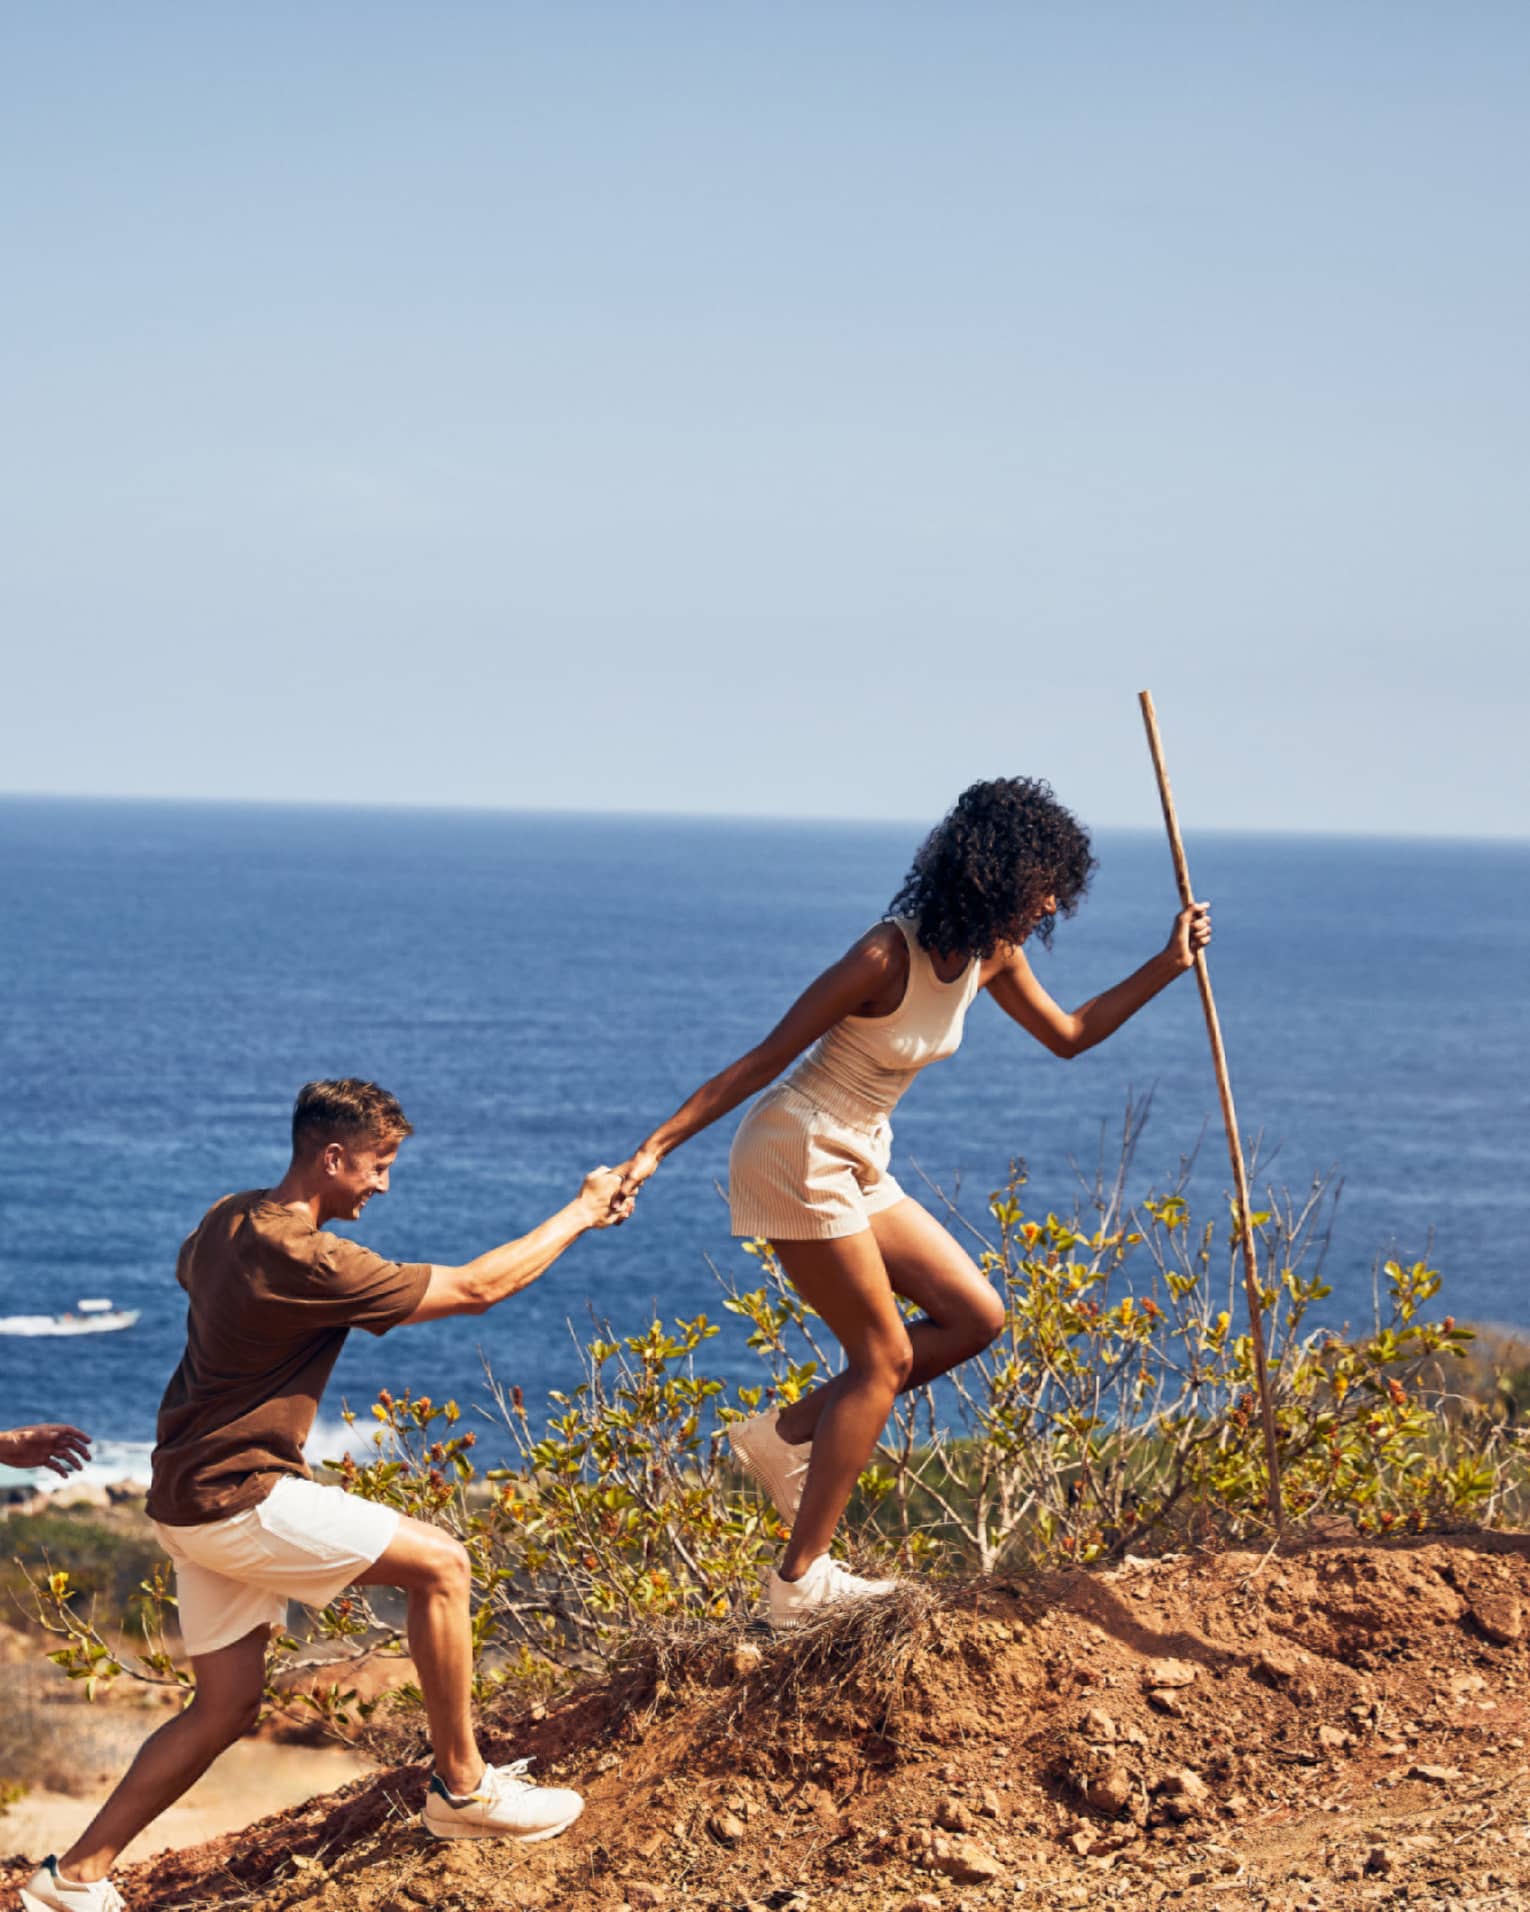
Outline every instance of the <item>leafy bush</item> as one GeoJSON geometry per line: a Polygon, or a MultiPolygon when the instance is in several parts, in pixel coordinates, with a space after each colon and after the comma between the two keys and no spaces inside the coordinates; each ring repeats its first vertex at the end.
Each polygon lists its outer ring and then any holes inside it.
{"type": "Polygon", "coordinates": [[[0,1565],[0,1591],[9,1607],[26,1598],[29,1582],[56,1560],[67,1560],[74,1592],[88,1600],[99,1600],[110,1610],[127,1613],[126,1630],[141,1635],[142,1625],[135,1603],[140,1586],[161,1559],[161,1549],[139,1522],[83,1510],[74,1513],[63,1507],[32,1514],[14,1514],[5,1521],[2,1530],[10,1563],[0,1565]]]}
{"type": "MultiPolygon", "coordinates": [[[[1098,1187],[1089,1212],[1030,1218],[1022,1207],[1023,1169],[990,1201],[991,1230],[969,1228],[982,1267],[1006,1300],[1005,1328],[993,1346],[947,1377],[944,1415],[927,1388],[901,1399],[861,1489],[876,1530],[894,1541],[904,1561],[933,1560],[960,1570],[1099,1561],[1168,1530],[1178,1537],[1246,1538],[1266,1531],[1266,1482],[1250,1334],[1234,1329],[1243,1294],[1236,1215],[1195,1227],[1183,1192],[1148,1198],[1127,1214],[1120,1186],[1098,1187]]],[[[1372,1332],[1349,1340],[1305,1327],[1311,1308],[1330,1294],[1320,1266],[1331,1219],[1331,1190],[1318,1182],[1300,1203],[1274,1197],[1253,1216],[1286,1511],[1294,1520],[1341,1513],[1365,1533],[1487,1517],[1525,1487],[1519,1445],[1491,1419],[1447,1415],[1448,1373],[1472,1338],[1468,1328],[1419,1318],[1440,1285],[1435,1270],[1387,1262],[1372,1332]]],[[[764,1279],[726,1304],[751,1322],[751,1338],[788,1394],[802,1371],[801,1348],[824,1360],[811,1313],[790,1288],[767,1243],[752,1243],[764,1279]]]]}
{"type": "MultiPolygon", "coordinates": [[[[846,1523],[851,1553],[944,1574],[1102,1561],[1134,1548],[1266,1535],[1266,1485],[1249,1334],[1237,1328],[1243,1293],[1235,1213],[1195,1223],[1181,1184],[1128,1208],[1123,1192],[1133,1133],[1130,1114],[1121,1167],[1067,1218],[1026,1212],[1021,1166],[990,1200],[985,1228],[947,1208],[1007,1304],[997,1343],[942,1382],[900,1399],[846,1523]]],[[[536,1688],[609,1659],[645,1621],[734,1617],[752,1605],[786,1534],[775,1512],[726,1462],[726,1423],[771,1399],[789,1402],[833,1368],[833,1350],[766,1243],[752,1242],[753,1285],[724,1280],[723,1310],[741,1319],[763,1372],[756,1384],[730,1386],[706,1371],[705,1356],[720,1327],[704,1315],[622,1333],[601,1324],[584,1348],[580,1385],[552,1396],[546,1419],[492,1380],[478,1427],[466,1427],[457,1403],[382,1393],[364,1453],[326,1464],[349,1490],[451,1529],[472,1559],[478,1697],[510,1679],[536,1688]],[[485,1469],[478,1454],[492,1437],[497,1453],[485,1469]]],[[[1322,1273],[1334,1192],[1319,1181],[1299,1200],[1273,1195],[1253,1217],[1288,1518],[1345,1517],[1366,1534],[1519,1518],[1526,1499],[1526,1456],[1509,1421],[1451,1388],[1472,1337],[1450,1317],[1426,1318],[1441,1278],[1423,1263],[1384,1265],[1370,1330],[1345,1337],[1307,1325],[1329,1290],[1322,1273]]],[[[125,1665],[79,1607],[70,1573],[34,1583],[42,1619],[61,1639],[53,1659],[92,1685],[125,1665]]],[[[317,1618],[318,1638],[399,1648],[358,1589],[317,1618]]],[[[371,1710],[337,1684],[289,1700],[350,1733],[371,1710]]],[[[136,1677],[184,1679],[160,1644],[134,1658],[136,1677]]],[[[273,1655],[273,1674],[298,1664],[299,1643],[285,1638],[273,1655]]],[[[145,1600],[161,1621],[169,1602],[149,1581],[145,1600]]]]}

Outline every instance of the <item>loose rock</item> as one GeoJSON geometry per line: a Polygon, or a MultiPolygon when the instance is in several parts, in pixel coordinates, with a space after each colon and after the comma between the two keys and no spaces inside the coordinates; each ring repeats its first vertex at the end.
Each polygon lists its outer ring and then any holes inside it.
{"type": "Polygon", "coordinates": [[[1153,1784],[1155,1803],[1149,1816],[1151,1824],[1160,1825],[1166,1822],[1183,1823],[1201,1815],[1205,1809],[1209,1792],[1203,1780],[1191,1768],[1172,1769],[1153,1784]]]}
{"type": "Polygon", "coordinates": [[[1110,1744],[1115,1742],[1118,1736],[1116,1721],[1100,1708],[1090,1708],[1085,1714],[1079,1725],[1080,1734],[1087,1741],[1094,1744],[1110,1744]]]}
{"type": "Polygon", "coordinates": [[[1089,1777],[1084,1786],[1084,1794],[1088,1803],[1097,1810],[1113,1816],[1123,1813],[1130,1803],[1134,1788],[1132,1776],[1127,1767],[1113,1763],[1100,1772],[1089,1777]]]}
{"type": "Polygon", "coordinates": [[[939,1806],[936,1817],[938,1825],[946,1830],[958,1833],[971,1833],[975,1828],[975,1820],[971,1812],[955,1796],[948,1796],[939,1806]]]}
{"type": "Polygon", "coordinates": [[[1524,1636],[1523,1614],[1519,1600],[1510,1594],[1488,1594],[1473,1598],[1469,1610],[1472,1621],[1485,1638],[1495,1645],[1506,1646],[1516,1643],[1524,1636]]]}
{"type": "Polygon", "coordinates": [[[1208,1795],[1208,1788],[1200,1775],[1191,1768],[1182,1767],[1168,1770],[1155,1782],[1151,1789],[1155,1794],[1187,1798],[1197,1802],[1205,1800],[1208,1795]]]}
{"type": "Polygon", "coordinates": [[[1264,1649],[1259,1652],[1254,1663],[1254,1672],[1270,1684],[1280,1686],[1295,1681],[1300,1673],[1300,1663],[1294,1656],[1274,1649],[1264,1649]]]}
{"type": "Polygon", "coordinates": [[[1004,1867],[995,1856],[975,1840],[960,1839],[952,1842],[938,1842],[933,1857],[933,1867],[960,1884],[985,1884],[1003,1876],[1004,1867]]]}
{"type": "Polygon", "coordinates": [[[1194,1663],[1176,1659],[1163,1659],[1150,1662],[1143,1674],[1143,1686],[1149,1689],[1179,1689],[1190,1686],[1197,1679],[1199,1670],[1194,1663]]]}

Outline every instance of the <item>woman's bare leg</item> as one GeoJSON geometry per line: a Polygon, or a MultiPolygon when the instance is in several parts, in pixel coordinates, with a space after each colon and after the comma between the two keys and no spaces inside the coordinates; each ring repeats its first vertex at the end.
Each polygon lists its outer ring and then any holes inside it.
{"type": "MultiPolygon", "coordinates": [[[[950,1233],[912,1197],[872,1216],[871,1229],[892,1289],[924,1309],[924,1318],[908,1326],[907,1333],[913,1356],[912,1366],[899,1391],[918,1387],[989,1347],[1004,1327],[1004,1306],[992,1286],[950,1233]]],[[[849,1381],[849,1370],[782,1409],[776,1424],[781,1437],[793,1446],[815,1440],[820,1419],[849,1381]]],[[[789,1275],[793,1275],[784,1252],[816,1244],[775,1244],[789,1275]]]]}
{"type": "Polygon", "coordinates": [[[824,1393],[832,1395],[815,1417],[812,1456],[794,1529],[779,1570],[782,1580],[795,1581],[815,1559],[827,1552],[832,1536],[860,1474],[875,1449],[897,1393],[907,1379],[914,1356],[874,1234],[870,1231],[829,1241],[774,1243],[792,1284],[831,1329],[846,1354],[847,1368],[824,1393]]]}

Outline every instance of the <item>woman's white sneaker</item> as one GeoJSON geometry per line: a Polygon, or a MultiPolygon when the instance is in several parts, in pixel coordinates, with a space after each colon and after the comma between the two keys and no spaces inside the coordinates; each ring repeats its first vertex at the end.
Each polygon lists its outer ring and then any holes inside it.
{"type": "Polygon", "coordinates": [[[826,1554],[818,1557],[795,1582],[786,1582],[774,1571],[770,1576],[767,1599],[769,1620],[774,1628],[790,1627],[838,1602],[881,1597],[896,1591],[898,1584],[896,1580],[863,1578],[852,1574],[826,1554]]]}
{"type": "Polygon", "coordinates": [[[432,1777],[422,1818],[425,1828],[440,1839],[514,1838],[527,1844],[559,1835],[579,1817],[585,1801],[574,1790],[534,1785],[525,1775],[532,1761],[523,1759],[503,1767],[487,1766],[476,1792],[464,1798],[450,1794],[438,1775],[432,1777]]]}
{"type": "Polygon", "coordinates": [[[793,1445],[782,1439],[777,1427],[780,1409],[769,1409],[743,1421],[730,1423],[728,1433],[729,1445],[739,1466],[763,1488],[789,1525],[796,1519],[811,1456],[811,1443],[793,1445]]]}
{"type": "Polygon", "coordinates": [[[69,1880],[59,1874],[56,1857],[50,1855],[41,1868],[20,1889],[20,1902],[26,1912],[124,1912],[124,1901],[110,1878],[90,1883],[69,1880]]]}

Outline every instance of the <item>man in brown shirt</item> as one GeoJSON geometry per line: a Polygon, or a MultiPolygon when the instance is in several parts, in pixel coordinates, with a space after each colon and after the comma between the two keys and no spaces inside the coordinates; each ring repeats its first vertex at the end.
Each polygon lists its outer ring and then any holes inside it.
{"type": "Polygon", "coordinates": [[[408,1637],[430,1723],[436,1765],[422,1818],[441,1837],[549,1837],[567,1828],[583,1806],[577,1793],[530,1784],[524,1766],[486,1767],[475,1742],[469,1700],[472,1665],[468,1555],[446,1531],[312,1479],[302,1455],[326,1382],[351,1327],[381,1335],[396,1326],[482,1311],[536,1279],[581,1233],[622,1220],[629,1209],[616,1170],[593,1170],[573,1201],[534,1230],[459,1267],[394,1263],[326,1230],[325,1222],[357,1219],[372,1196],[386,1192],[400,1143],[412,1131],[396,1099],[373,1083],[346,1079],[306,1084],[293,1109],[293,1160],[277,1187],[225,1197],[212,1208],[180,1250],[176,1276],[188,1295],[187,1348],[161,1403],[148,1509],[176,1566],[178,1617],[197,1681],[191,1706],[152,1735],[86,1832],[61,1859],[50,1858],[22,1892],[28,1912],[115,1912],[122,1903],[107,1874],[123,1848],[253,1724],[261,1706],[269,1630],[284,1625],[289,1597],[322,1608],[348,1584],[399,1586],[408,1594],[408,1637]]]}
{"type": "Polygon", "coordinates": [[[283,1476],[309,1477],[301,1452],[314,1424],[320,1397],[350,1329],[360,1328],[379,1336],[410,1318],[426,1292],[432,1270],[428,1264],[394,1264],[361,1245],[319,1229],[308,1204],[290,1205],[280,1189],[235,1194],[218,1202],[180,1249],[176,1277],[190,1298],[186,1350],[161,1402],[147,1508],[152,1519],[172,1527],[193,1527],[241,1512],[264,1500],[283,1476]]]}

